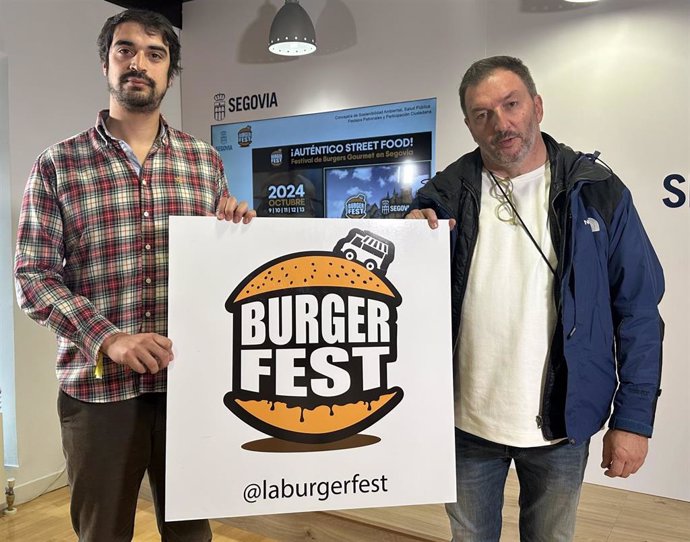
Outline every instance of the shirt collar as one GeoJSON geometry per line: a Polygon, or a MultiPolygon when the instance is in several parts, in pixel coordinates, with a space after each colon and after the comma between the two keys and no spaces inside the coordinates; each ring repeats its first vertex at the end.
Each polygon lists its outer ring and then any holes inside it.
{"type": "MultiPolygon", "coordinates": [[[[111,140],[119,140],[111,134],[107,128],[106,121],[109,116],[109,110],[103,110],[98,113],[96,127],[97,132],[106,144],[110,144],[111,140]]],[[[168,132],[168,124],[162,115],[160,116],[159,131],[154,144],[167,145],[169,141],[168,132]]]]}

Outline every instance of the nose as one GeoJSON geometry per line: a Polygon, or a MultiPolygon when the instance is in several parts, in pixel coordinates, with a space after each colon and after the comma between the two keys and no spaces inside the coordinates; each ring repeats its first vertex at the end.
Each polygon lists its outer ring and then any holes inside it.
{"type": "Polygon", "coordinates": [[[140,52],[133,56],[129,66],[130,70],[138,71],[142,72],[146,72],[145,63],[145,58],[144,53],[140,52]]]}
{"type": "Polygon", "coordinates": [[[493,118],[493,122],[494,130],[498,132],[504,132],[509,128],[509,124],[507,116],[499,109],[494,111],[493,118]]]}

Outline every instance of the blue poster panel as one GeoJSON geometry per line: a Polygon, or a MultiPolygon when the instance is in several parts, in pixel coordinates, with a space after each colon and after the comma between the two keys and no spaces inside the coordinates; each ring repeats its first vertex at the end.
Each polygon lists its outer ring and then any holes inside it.
{"type": "Polygon", "coordinates": [[[212,143],[222,157],[232,193],[239,199],[251,202],[259,216],[328,218],[400,218],[404,216],[417,191],[434,173],[434,137],[436,110],[436,98],[304,115],[230,124],[213,125],[211,129],[212,143]]]}

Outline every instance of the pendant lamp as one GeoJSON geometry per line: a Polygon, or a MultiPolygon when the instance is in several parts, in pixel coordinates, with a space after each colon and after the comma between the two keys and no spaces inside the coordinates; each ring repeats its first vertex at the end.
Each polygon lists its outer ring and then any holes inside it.
{"type": "Polygon", "coordinates": [[[299,56],[313,53],[316,49],[316,42],[314,26],[308,14],[300,5],[298,0],[286,0],[284,6],[276,13],[270,29],[269,38],[269,51],[275,54],[287,56],[299,56]]]}

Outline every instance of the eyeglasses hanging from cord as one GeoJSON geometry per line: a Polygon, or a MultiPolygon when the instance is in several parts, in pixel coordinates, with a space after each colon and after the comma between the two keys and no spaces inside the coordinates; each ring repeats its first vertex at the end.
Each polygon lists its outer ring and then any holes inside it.
{"type": "Polygon", "coordinates": [[[292,56],[308,55],[316,51],[317,46],[314,26],[308,14],[297,0],[286,0],[284,6],[275,14],[269,33],[269,51],[277,55],[292,56]]]}
{"type": "Polygon", "coordinates": [[[513,197],[513,186],[511,178],[496,178],[493,173],[489,172],[494,182],[491,186],[489,192],[491,196],[499,202],[495,209],[495,216],[501,221],[516,226],[519,224],[516,218],[515,203],[513,197]]]}
{"type": "Polygon", "coordinates": [[[539,245],[518,212],[512,197],[513,188],[511,179],[498,179],[491,171],[487,170],[493,182],[489,193],[500,202],[495,211],[498,219],[509,224],[518,225],[517,219],[533,244],[555,277],[557,276],[556,271],[539,245]]]}

